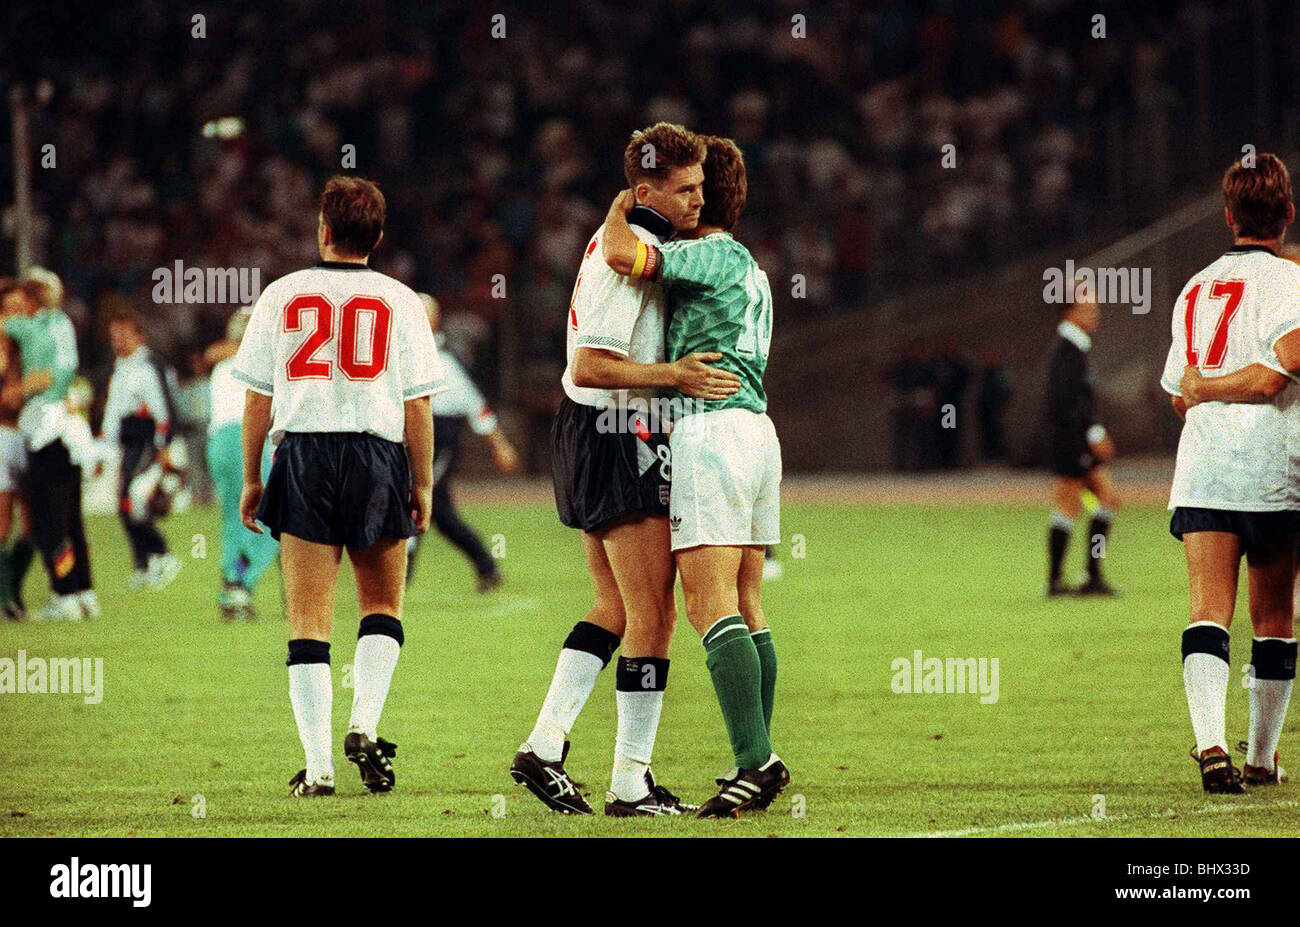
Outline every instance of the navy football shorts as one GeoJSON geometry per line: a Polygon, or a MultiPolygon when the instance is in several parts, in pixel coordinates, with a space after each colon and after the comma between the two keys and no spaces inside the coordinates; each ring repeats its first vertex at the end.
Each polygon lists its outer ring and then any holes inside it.
{"type": "Polygon", "coordinates": [[[667,435],[636,424],[636,414],[621,417],[629,428],[602,430],[600,422],[620,419],[606,410],[577,403],[566,397],[557,411],[551,431],[551,466],[557,510],[563,525],[591,532],[614,520],[634,513],[668,517],[671,469],[667,435]]]}
{"type": "Polygon", "coordinates": [[[1275,550],[1287,544],[1294,544],[1300,531],[1300,511],[1273,511],[1253,512],[1177,506],[1171,518],[1170,533],[1181,541],[1185,534],[1206,531],[1231,533],[1240,536],[1242,550],[1246,552],[1275,550]]]}
{"type": "Polygon", "coordinates": [[[272,466],[256,516],[278,541],[283,532],[312,542],[356,549],[369,547],[381,538],[406,538],[416,534],[410,511],[411,483],[405,446],[363,433],[289,433],[275,449],[272,466]]]}

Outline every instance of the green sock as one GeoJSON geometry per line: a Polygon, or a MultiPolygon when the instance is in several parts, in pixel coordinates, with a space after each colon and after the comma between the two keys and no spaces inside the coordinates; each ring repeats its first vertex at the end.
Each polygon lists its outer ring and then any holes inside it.
{"type": "Polygon", "coordinates": [[[772,638],[770,628],[765,628],[751,634],[758,654],[761,674],[761,694],[764,720],[770,740],[774,701],[774,697],[777,674],[777,657],[772,638]]]}
{"type": "Polygon", "coordinates": [[[706,653],[706,661],[719,702],[733,751],[736,766],[741,769],[758,768],[767,761],[772,752],[763,713],[760,661],[754,642],[741,616],[733,615],[721,619],[710,628],[703,640],[706,653]]]}

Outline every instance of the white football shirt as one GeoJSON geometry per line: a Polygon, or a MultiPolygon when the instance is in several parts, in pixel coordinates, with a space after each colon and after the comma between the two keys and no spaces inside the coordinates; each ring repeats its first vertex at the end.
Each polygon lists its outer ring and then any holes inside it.
{"type": "Polygon", "coordinates": [[[453,353],[441,350],[444,343],[441,333],[434,335],[439,348],[444,377],[444,389],[433,396],[431,404],[434,417],[465,418],[474,432],[481,436],[489,435],[497,429],[499,421],[486,399],[453,353]]]}
{"type": "Polygon", "coordinates": [[[358,264],[323,262],[312,268],[294,272],[271,283],[258,299],[234,362],[233,375],[249,389],[275,398],[271,440],[278,445],[286,433],[352,432],[370,434],[399,444],[404,440],[405,401],[436,393],[443,376],[432,332],[420,298],[401,282],[358,264]]]}
{"type": "Polygon", "coordinates": [[[126,358],[118,357],[115,361],[114,370],[109,382],[102,423],[103,440],[109,445],[118,446],[122,419],[131,415],[154,419],[158,445],[161,446],[172,426],[166,392],[167,386],[163,381],[164,373],[155,363],[148,348],[142,345],[126,358]]]}
{"type": "MultiPolygon", "coordinates": [[[[1172,341],[1160,385],[1172,395],[1177,395],[1184,366],[1194,363],[1207,377],[1224,376],[1256,362],[1286,375],[1273,348],[1279,339],[1300,327],[1300,267],[1259,246],[1234,247],[1187,282],[1173,308],[1172,341]]],[[[1267,403],[1206,402],[1189,409],[1181,434],[1169,508],[1181,506],[1242,511],[1273,511],[1300,508],[1300,387],[1293,381],[1267,403]]]]}
{"type": "MultiPolygon", "coordinates": [[[[655,390],[617,390],[578,387],[573,383],[571,371],[576,349],[582,347],[603,349],[643,364],[665,361],[665,327],[664,292],[661,284],[617,274],[605,262],[601,248],[603,224],[592,237],[585,251],[570,303],[566,343],[566,366],[562,378],[562,385],[568,397],[577,403],[590,406],[625,405],[629,397],[652,399],[655,390]]],[[[632,224],[632,231],[646,244],[659,245],[665,240],[638,224],[632,224]]]]}

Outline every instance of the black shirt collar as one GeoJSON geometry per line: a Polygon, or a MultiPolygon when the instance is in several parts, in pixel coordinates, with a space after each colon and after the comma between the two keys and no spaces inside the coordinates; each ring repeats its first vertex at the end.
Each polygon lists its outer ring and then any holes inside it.
{"type": "Polygon", "coordinates": [[[1265,252],[1276,257],[1277,253],[1267,246],[1256,244],[1248,245],[1235,245],[1227,250],[1226,254],[1239,254],[1257,251],[1265,252]]]}
{"type": "Polygon", "coordinates": [[[674,228],[668,219],[650,207],[638,204],[629,212],[628,219],[629,224],[639,226],[663,240],[671,238],[674,232],[674,228]]]}
{"type": "Polygon", "coordinates": [[[368,264],[361,264],[350,262],[332,261],[320,260],[315,267],[326,269],[345,270],[370,270],[368,264]]]}

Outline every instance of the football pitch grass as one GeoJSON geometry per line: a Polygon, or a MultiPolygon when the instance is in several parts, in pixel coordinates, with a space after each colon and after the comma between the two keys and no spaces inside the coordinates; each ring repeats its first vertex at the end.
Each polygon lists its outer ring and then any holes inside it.
{"type": "MultiPolygon", "coordinates": [[[[568,817],[552,814],[507,776],[511,756],[532,727],[564,636],[591,604],[577,534],[559,526],[548,504],[466,505],[466,514],[502,551],[506,585],[489,597],[475,594],[469,565],[435,535],[427,543],[406,606],[406,642],[380,730],[398,745],[396,791],[370,797],[340,751],[352,694],[345,686],[358,616],[350,576],[340,580],[333,650],[337,797],[291,800],[287,780],[304,764],[287,696],[286,639],[274,566],[257,593],[258,623],[221,624],[214,611],[219,561],[217,512],[201,508],[170,518],[163,527],[185,564],[179,579],[165,591],[128,592],[126,544],[116,517],[95,517],[88,524],[104,617],[87,624],[0,623],[0,657],[101,657],[104,676],[103,702],[89,705],[77,694],[0,694],[0,835],[119,836],[618,836],[1163,835],[1285,835],[1300,827],[1300,785],[1292,783],[1239,796],[1207,797],[1200,791],[1181,679],[1178,637],[1186,619],[1186,581],[1180,546],[1167,534],[1167,515],[1156,506],[1126,508],[1115,525],[1107,559],[1109,574],[1125,595],[1117,600],[1043,600],[1044,506],[789,504],[783,508],[783,576],[763,593],[780,661],[773,743],[795,778],[769,812],[726,821],[568,817]],[[896,694],[891,663],[922,656],[998,659],[998,700],[983,705],[978,694],[896,694]],[[199,535],[207,540],[207,558],[190,557],[199,535]]],[[[681,616],[655,761],[658,779],[689,801],[703,801],[731,759],[698,637],[681,616]]],[[[599,812],[610,769],[614,729],[613,671],[607,669],[573,732],[569,768],[599,812]]],[[[1244,596],[1234,634],[1229,740],[1246,736],[1247,694],[1241,683],[1251,641],[1244,596]]],[[[28,603],[41,603],[45,576],[37,564],[27,582],[28,603]]],[[[1300,760],[1293,720],[1283,734],[1282,753],[1300,760]]],[[[1069,562],[1082,566],[1078,538],[1069,562]]]]}

